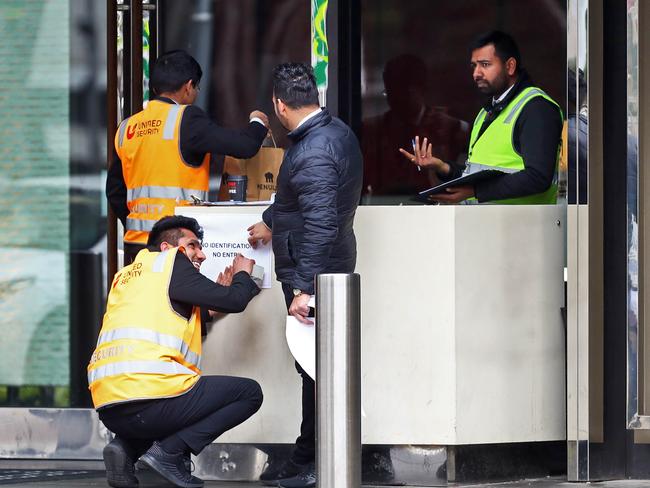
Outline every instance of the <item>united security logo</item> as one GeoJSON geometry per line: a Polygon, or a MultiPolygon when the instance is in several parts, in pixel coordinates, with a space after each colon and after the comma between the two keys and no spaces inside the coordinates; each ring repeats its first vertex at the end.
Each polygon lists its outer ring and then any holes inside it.
{"type": "Polygon", "coordinates": [[[133,138],[134,136],[139,137],[158,134],[162,125],[162,120],[158,119],[153,119],[140,122],[137,122],[132,125],[127,126],[126,135],[129,140],[133,138]]]}

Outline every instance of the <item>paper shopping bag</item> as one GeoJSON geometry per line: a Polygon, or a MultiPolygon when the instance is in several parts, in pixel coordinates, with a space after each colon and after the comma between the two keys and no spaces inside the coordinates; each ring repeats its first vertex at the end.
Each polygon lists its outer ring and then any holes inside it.
{"type": "Polygon", "coordinates": [[[246,195],[247,201],[265,201],[270,200],[271,194],[276,192],[277,177],[284,154],[284,150],[280,148],[268,147],[262,147],[256,155],[249,159],[239,159],[227,156],[225,159],[224,170],[219,197],[221,201],[229,200],[228,191],[226,184],[228,175],[246,175],[248,179],[246,195]]]}
{"type": "Polygon", "coordinates": [[[247,195],[247,200],[252,201],[265,201],[270,200],[271,194],[276,192],[278,172],[284,156],[284,150],[280,148],[262,147],[258,153],[252,158],[245,161],[246,174],[248,178],[247,195]]]}

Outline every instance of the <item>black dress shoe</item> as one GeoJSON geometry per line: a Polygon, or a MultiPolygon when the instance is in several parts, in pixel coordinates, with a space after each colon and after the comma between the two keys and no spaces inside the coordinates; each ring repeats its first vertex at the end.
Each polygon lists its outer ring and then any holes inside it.
{"type": "Polygon", "coordinates": [[[130,455],[131,449],[121,439],[116,437],[103,450],[103,458],[106,469],[107,481],[110,486],[116,488],[136,488],[140,485],[135,475],[134,459],[130,455]]]}
{"type": "Polygon", "coordinates": [[[316,481],[315,464],[311,462],[302,472],[295,476],[291,478],[286,479],[279,481],[277,486],[283,488],[312,488],[316,486],[316,481]]]}
{"type": "Polygon", "coordinates": [[[204,484],[202,480],[191,475],[186,463],[186,457],[183,453],[175,454],[170,454],[164,451],[157,440],[148,451],[140,458],[140,462],[149,467],[161,476],[174,485],[181,488],[202,488],[204,484]]]}
{"type": "Polygon", "coordinates": [[[288,459],[287,461],[279,463],[269,463],[261,474],[259,479],[264,485],[271,486],[277,486],[277,483],[281,480],[291,478],[301,473],[306,467],[306,465],[298,464],[288,459]]]}

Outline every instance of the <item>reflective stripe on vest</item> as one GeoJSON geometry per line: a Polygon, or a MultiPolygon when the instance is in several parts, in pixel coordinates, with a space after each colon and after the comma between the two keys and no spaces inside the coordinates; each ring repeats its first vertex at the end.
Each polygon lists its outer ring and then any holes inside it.
{"type": "Polygon", "coordinates": [[[479,122],[480,120],[482,123],[483,117],[486,113],[485,109],[481,109],[477,115],[474,121],[474,124],[472,125],[477,125],[479,122]]]}
{"type": "Polygon", "coordinates": [[[174,136],[174,129],[176,124],[176,120],[178,115],[180,111],[180,105],[173,105],[170,109],[167,117],[165,123],[163,131],[163,140],[172,140],[174,136]]]}
{"type": "Polygon", "coordinates": [[[152,271],[156,273],[160,273],[164,271],[164,268],[167,257],[169,250],[168,250],[161,252],[156,258],[152,266],[152,271]]]}
{"type": "MultiPolygon", "coordinates": [[[[542,97],[557,107],[561,117],[563,117],[559,105],[540,89],[535,87],[530,87],[521,91],[489,125],[480,133],[486,116],[485,110],[480,111],[472,128],[468,154],[469,163],[465,173],[472,173],[483,170],[497,170],[511,174],[524,170],[525,166],[523,158],[515,149],[513,144],[514,130],[518,117],[528,102],[537,97],[542,97]]],[[[537,194],[490,202],[501,204],[556,204],[557,185],[554,181],[546,190],[537,194]]],[[[558,158],[559,156],[560,141],[558,137],[558,158]]]]}
{"type": "Polygon", "coordinates": [[[108,342],[124,339],[130,339],[151,342],[164,347],[168,347],[180,351],[187,363],[195,366],[200,369],[201,356],[189,349],[189,345],[180,338],[148,329],[133,327],[126,327],[124,328],[111,330],[101,334],[97,343],[97,347],[108,342]]]}
{"type": "MultiPolygon", "coordinates": [[[[496,168],[493,166],[485,165],[468,161],[466,163],[466,167],[463,173],[467,175],[476,173],[481,171],[488,170],[493,170],[496,168]]],[[[517,169],[505,168],[499,168],[499,170],[505,173],[511,174],[521,171],[517,169]]]]}
{"type": "Polygon", "coordinates": [[[155,220],[147,220],[131,218],[127,218],[125,226],[126,230],[137,231],[150,232],[156,222],[155,220]]]}
{"type": "Polygon", "coordinates": [[[124,361],[120,362],[107,364],[96,368],[88,372],[88,380],[89,384],[106,377],[132,373],[174,375],[178,374],[195,375],[199,376],[196,372],[178,363],[162,361],[124,361]]]}
{"type": "Polygon", "coordinates": [[[125,118],[121,123],[119,127],[118,138],[118,143],[120,147],[123,145],[124,140],[124,136],[128,122],[129,118],[125,118]]]}
{"type": "Polygon", "coordinates": [[[123,121],[116,134],[115,147],[122,164],[122,171],[127,192],[126,202],[129,212],[127,219],[124,241],[129,243],[146,244],[149,233],[154,223],[164,216],[173,215],[175,207],[185,205],[192,201],[192,195],[201,200],[208,200],[210,154],[205,153],[199,166],[190,164],[183,159],[180,146],[180,131],[185,105],[173,105],[160,100],[152,100],[147,104],[146,108],[123,121]]]}
{"type": "Polygon", "coordinates": [[[506,118],[503,123],[509,125],[515,115],[531,97],[538,96],[546,96],[546,94],[541,90],[537,88],[533,88],[525,94],[509,112],[506,118]]]}
{"type": "Polygon", "coordinates": [[[181,252],[181,248],[173,248],[162,252],[140,251],[132,264],[122,269],[115,277],[111,286],[101,330],[87,369],[90,390],[95,408],[138,399],[168,398],[180,395],[189,390],[199,380],[201,357],[201,334],[200,309],[193,306],[191,318],[185,318],[173,309],[169,295],[169,286],[177,254],[181,252]]]}
{"type": "Polygon", "coordinates": [[[202,200],[207,200],[207,191],[196,189],[187,189],[178,187],[164,186],[144,186],[127,190],[127,200],[130,201],[141,198],[160,198],[187,201],[191,201],[191,196],[193,195],[202,200]]]}

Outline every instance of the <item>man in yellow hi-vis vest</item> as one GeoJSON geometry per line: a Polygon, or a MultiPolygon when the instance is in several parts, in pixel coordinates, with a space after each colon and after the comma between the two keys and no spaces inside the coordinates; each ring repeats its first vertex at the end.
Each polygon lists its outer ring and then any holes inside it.
{"type": "Polygon", "coordinates": [[[150,86],[155,98],[148,103],[145,109],[123,120],[118,128],[115,138],[116,157],[107,174],[106,193],[111,207],[125,227],[124,244],[125,264],[129,264],[146,243],[148,234],[155,222],[163,216],[174,214],[174,207],[189,203],[192,195],[202,200],[207,200],[211,162],[219,155],[229,155],[240,158],[250,158],[257,153],[267,133],[268,117],[261,111],[251,111],[248,126],[242,130],[231,130],[216,125],[203,110],[193,105],[198,95],[202,71],[197,61],[184,51],[171,51],[158,58],[152,68],[150,86]]]}
{"type": "Polygon", "coordinates": [[[434,169],[443,181],[485,170],[497,170],[503,173],[478,181],[471,185],[454,186],[430,197],[441,203],[458,203],[468,199],[503,204],[555,204],[557,192],[556,177],[563,121],[562,112],[558,104],[539,88],[535,87],[521,65],[519,49],[511,36],[499,31],[493,31],[480,37],[473,46],[471,60],[474,81],[479,91],[488,97],[486,104],[476,117],[471,133],[466,166],[462,169],[444,161],[432,154],[432,144],[426,138],[421,141],[417,135],[413,145],[413,153],[401,148],[400,152],[416,165],[434,169]]]}
{"type": "Polygon", "coordinates": [[[262,402],[262,392],[258,383],[251,379],[221,376],[201,376],[201,326],[213,312],[241,312],[260,290],[250,276],[254,261],[238,255],[214,283],[197,270],[205,258],[201,247],[202,231],[196,219],[180,216],[169,216],[158,221],[151,230],[147,248],[139,252],[133,263],[119,271],[113,280],[97,345],[88,366],[88,380],[93,402],[101,420],[117,436],[103,451],[109,486],[125,488],[138,487],[134,464],[138,459],[176,486],[188,488],[203,486],[203,481],[191,475],[186,462],[190,452],[197,454],[221,434],[246,420],[258,410],[262,402]]]}

